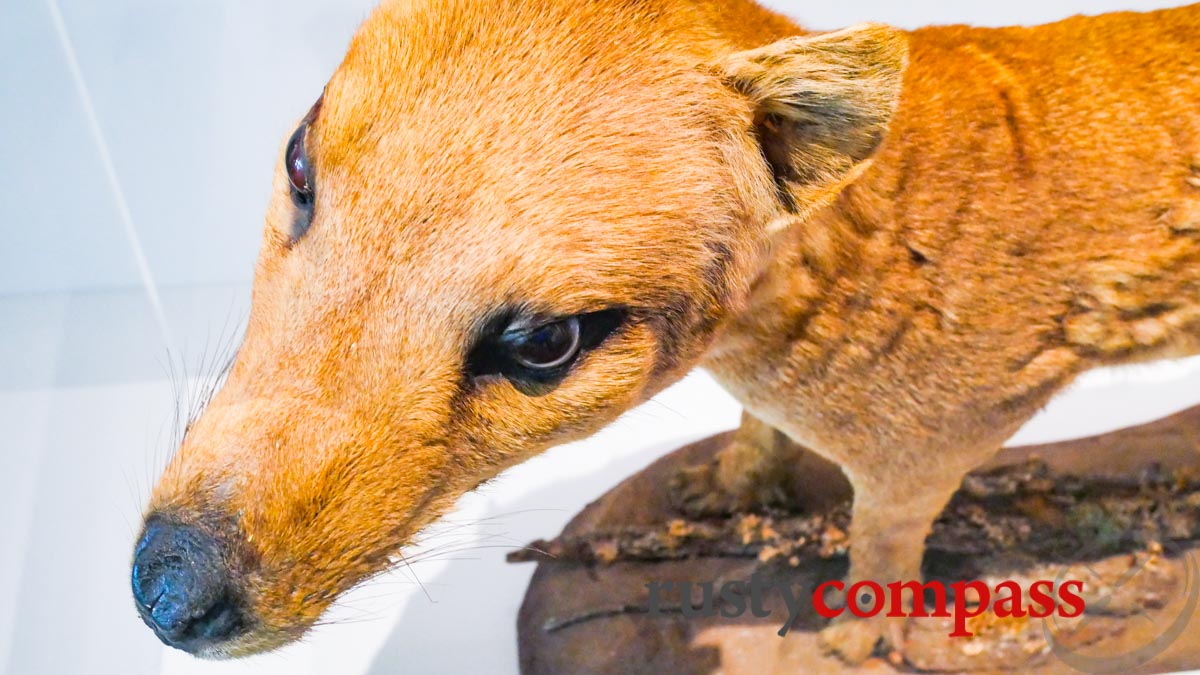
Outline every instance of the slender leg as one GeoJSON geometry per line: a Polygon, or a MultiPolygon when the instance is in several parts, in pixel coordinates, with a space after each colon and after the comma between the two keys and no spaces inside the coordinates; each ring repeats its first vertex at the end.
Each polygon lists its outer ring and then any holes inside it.
{"type": "MultiPolygon", "coordinates": [[[[887,584],[898,581],[920,581],[925,542],[934,521],[960,486],[966,467],[961,473],[944,465],[926,471],[918,470],[880,472],[876,466],[869,477],[851,474],[855,495],[850,532],[851,563],[845,589],[863,581],[874,581],[886,591],[887,584]]],[[[903,651],[905,618],[888,618],[886,606],[875,618],[861,619],[847,611],[820,633],[822,645],[850,664],[858,664],[871,656],[881,639],[885,649],[903,651]]],[[[864,608],[871,608],[876,601],[885,602],[860,592],[856,594],[864,608]]],[[[904,597],[906,608],[911,606],[912,598],[904,597]]]]}

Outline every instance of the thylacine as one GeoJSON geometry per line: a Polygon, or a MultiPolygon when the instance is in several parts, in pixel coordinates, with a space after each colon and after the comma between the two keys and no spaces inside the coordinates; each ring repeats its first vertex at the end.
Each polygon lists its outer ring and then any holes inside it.
{"type": "MultiPolygon", "coordinates": [[[[1200,7],[1075,19],[1031,29],[929,28],[908,33],[873,24],[815,36],[745,0],[389,0],[366,21],[322,97],[281,152],[247,333],[228,380],[193,427],[156,487],[134,561],[133,590],[143,617],[166,642],[203,656],[241,655],[275,647],[300,636],[339,593],[383,568],[419,530],[480,482],[554,444],[591,433],[698,365],[709,368],[747,407],[744,431],[714,466],[689,470],[671,489],[691,511],[752,507],[791,466],[800,445],[841,466],[855,488],[850,576],[885,581],[918,577],[925,532],[965,473],[985,460],[1056,391],[1089,367],[1200,352],[1200,7]]],[[[825,630],[826,643],[852,662],[864,658],[882,637],[902,649],[902,625],[845,621],[825,630]]]]}

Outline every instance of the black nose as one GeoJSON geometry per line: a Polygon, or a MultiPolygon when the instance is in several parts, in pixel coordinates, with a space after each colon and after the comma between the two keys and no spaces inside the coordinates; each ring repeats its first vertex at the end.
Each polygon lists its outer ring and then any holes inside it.
{"type": "Polygon", "coordinates": [[[193,653],[229,640],[245,632],[246,622],[229,577],[219,544],[213,537],[193,527],[152,518],[135,550],[131,578],[133,594],[139,614],[165,644],[193,653]]]}

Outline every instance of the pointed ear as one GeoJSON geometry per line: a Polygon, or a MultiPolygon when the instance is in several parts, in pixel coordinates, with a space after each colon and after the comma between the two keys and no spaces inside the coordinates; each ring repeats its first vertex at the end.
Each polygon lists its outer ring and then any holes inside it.
{"type": "Polygon", "coordinates": [[[907,37],[899,30],[880,24],[861,24],[838,32],[785,39],[761,48],[732,54],[721,68],[728,85],[750,99],[755,111],[754,126],[764,157],[771,168],[783,207],[792,215],[789,222],[831,202],[838,192],[865,169],[870,157],[882,141],[898,101],[907,60],[907,37]]]}

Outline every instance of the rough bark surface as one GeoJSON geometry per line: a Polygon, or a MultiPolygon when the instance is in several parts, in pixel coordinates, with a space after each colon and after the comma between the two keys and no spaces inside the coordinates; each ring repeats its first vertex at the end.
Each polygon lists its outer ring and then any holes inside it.
{"type": "Polygon", "coordinates": [[[827,480],[808,486],[814,510],[735,515],[725,519],[688,521],[672,510],[664,487],[677,469],[708,461],[731,437],[718,435],[680,449],[627,480],[582,511],[555,540],[535,542],[509,559],[539,562],[518,618],[522,673],[721,673],[958,672],[1163,672],[1200,667],[1200,411],[1199,406],[1157,422],[1085,439],[1005,450],[992,464],[970,475],[934,527],[924,565],[926,577],[944,580],[982,579],[994,587],[1000,580],[1083,580],[1088,611],[1078,620],[999,618],[989,613],[971,620],[972,638],[948,638],[951,618],[911,619],[904,659],[883,655],[854,670],[823,654],[815,636],[825,622],[808,604],[785,638],[776,635],[788,613],[780,595],[767,594],[768,617],[684,618],[680,595],[664,594],[658,617],[646,614],[648,582],[745,580],[757,571],[769,579],[786,579],[808,591],[846,572],[849,487],[827,480]]]}

